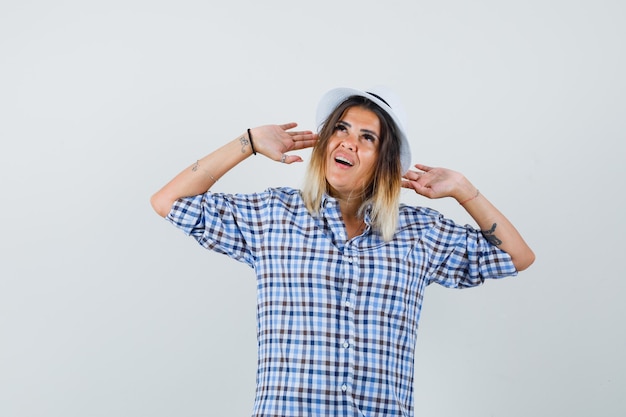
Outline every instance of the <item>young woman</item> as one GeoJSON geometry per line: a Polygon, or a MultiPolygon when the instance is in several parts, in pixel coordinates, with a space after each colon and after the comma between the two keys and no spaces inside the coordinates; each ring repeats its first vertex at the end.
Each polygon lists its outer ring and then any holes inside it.
{"type": "Polygon", "coordinates": [[[258,359],[257,388],[253,416],[413,416],[413,373],[415,340],[425,286],[434,283],[456,288],[480,285],[486,279],[514,275],[534,262],[534,254],[513,226],[460,172],[417,164],[410,170],[411,156],[401,108],[390,92],[337,88],[324,95],[318,106],[319,135],[309,131],[294,131],[295,123],[254,127],[185,169],[153,196],[151,202],[156,211],[205,247],[252,266],[257,278],[258,359]],[[208,191],[219,178],[254,153],[289,165],[302,159],[288,152],[314,146],[302,190],[280,187],[253,194],[222,194],[208,191]],[[398,201],[403,186],[429,198],[454,197],[476,221],[478,228],[458,225],[430,208],[405,206],[398,201]]]}

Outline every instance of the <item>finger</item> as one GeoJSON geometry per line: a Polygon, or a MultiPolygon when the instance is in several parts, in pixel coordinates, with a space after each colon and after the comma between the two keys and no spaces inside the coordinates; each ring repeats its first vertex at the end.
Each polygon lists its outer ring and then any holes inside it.
{"type": "Polygon", "coordinates": [[[403,178],[408,179],[406,180],[417,181],[422,175],[422,174],[418,172],[409,170],[403,176],[403,178]]]}
{"type": "Polygon", "coordinates": [[[419,172],[411,171],[413,172],[408,172],[406,173],[404,178],[410,182],[415,184],[414,189],[417,185],[417,187],[428,187],[430,184],[429,178],[428,178],[426,173],[424,172],[419,172]]]}
{"type": "Polygon", "coordinates": [[[293,149],[291,150],[299,150],[309,148],[311,148],[315,146],[317,142],[317,140],[312,140],[310,141],[304,141],[295,143],[293,149]]]}
{"type": "Polygon", "coordinates": [[[420,182],[412,181],[405,181],[402,183],[402,187],[412,189],[418,194],[428,198],[432,198],[433,196],[433,190],[429,187],[419,183],[420,182]]]}
{"type": "Polygon", "coordinates": [[[310,134],[302,135],[296,138],[293,138],[293,149],[302,149],[312,147],[317,143],[318,139],[318,135],[312,133],[310,134]]]}
{"type": "Polygon", "coordinates": [[[413,181],[408,181],[406,180],[401,182],[401,187],[409,189],[419,194],[419,190],[420,186],[417,182],[413,181]]]}
{"type": "Polygon", "coordinates": [[[299,131],[295,132],[287,132],[291,137],[294,141],[313,138],[313,137],[317,137],[317,134],[312,132],[313,131],[299,131]]]}
{"type": "Polygon", "coordinates": [[[279,125],[283,130],[288,130],[293,128],[297,126],[298,124],[294,122],[289,122],[291,123],[287,123],[279,125]]]}
{"type": "Polygon", "coordinates": [[[291,164],[297,162],[303,162],[302,158],[300,156],[294,155],[288,155],[285,162],[287,164],[291,164]]]}
{"type": "Polygon", "coordinates": [[[418,169],[427,172],[433,169],[434,168],[421,164],[417,164],[413,165],[418,169]]]}
{"type": "Polygon", "coordinates": [[[414,190],[414,188],[411,183],[410,181],[406,181],[406,180],[401,182],[401,187],[414,190]]]}
{"type": "Polygon", "coordinates": [[[280,159],[279,162],[287,164],[290,164],[296,162],[301,162],[303,161],[301,157],[297,155],[294,155],[282,154],[280,159]]]}

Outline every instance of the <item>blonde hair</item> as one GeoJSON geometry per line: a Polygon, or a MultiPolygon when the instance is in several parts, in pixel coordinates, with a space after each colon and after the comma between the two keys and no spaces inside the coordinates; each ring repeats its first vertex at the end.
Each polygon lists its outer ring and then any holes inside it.
{"type": "Polygon", "coordinates": [[[372,181],[362,191],[363,201],[359,210],[361,217],[367,208],[371,208],[370,215],[372,228],[382,235],[383,240],[390,241],[395,233],[397,228],[401,187],[400,141],[394,121],[377,105],[365,97],[354,96],[348,98],[335,109],[324,122],[319,132],[319,138],[313,150],[303,186],[302,196],[307,209],[312,215],[318,215],[323,195],[330,192],[326,176],[327,144],[334,131],[336,124],[347,110],[351,107],[361,107],[372,111],[378,116],[381,125],[379,153],[372,181]]]}

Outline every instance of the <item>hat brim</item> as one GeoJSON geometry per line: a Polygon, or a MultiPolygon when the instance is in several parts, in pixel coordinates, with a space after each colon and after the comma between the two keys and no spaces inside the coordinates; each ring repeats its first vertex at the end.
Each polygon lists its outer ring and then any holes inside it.
{"type": "Polygon", "coordinates": [[[383,94],[379,94],[375,91],[368,92],[350,88],[335,88],[324,94],[318,104],[316,115],[316,126],[318,131],[332,112],[342,103],[348,98],[354,96],[364,97],[372,101],[377,105],[391,117],[395,124],[399,133],[400,145],[400,158],[403,175],[409,170],[411,165],[411,153],[404,120],[401,117],[387,102],[383,94]]]}

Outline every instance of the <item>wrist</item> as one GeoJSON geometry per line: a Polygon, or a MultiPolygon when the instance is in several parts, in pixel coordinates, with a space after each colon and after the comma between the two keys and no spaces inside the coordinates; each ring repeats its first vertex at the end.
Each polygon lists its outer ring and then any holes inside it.
{"type": "Polygon", "coordinates": [[[476,195],[477,189],[465,176],[459,173],[457,179],[456,177],[454,183],[455,187],[451,193],[451,196],[457,200],[457,202],[462,203],[476,195]]]}
{"type": "Polygon", "coordinates": [[[257,153],[254,146],[252,134],[250,128],[248,128],[247,131],[247,135],[252,153],[254,155],[258,154],[257,153]]]}
{"type": "Polygon", "coordinates": [[[479,189],[476,188],[474,192],[472,194],[468,195],[466,195],[462,198],[457,198],[458,203],[463,206],[464,205],[469,202],[477,198],[480,194],[480,193],[479,189]]]}
{"type": "Polygon", "coordinates": [[[255,148],[251,145],[250,138],[250,129],[247,130],[239,136],[236,140],[240,148],[240,153],[246,157],[257,154],[255,148]]]}

